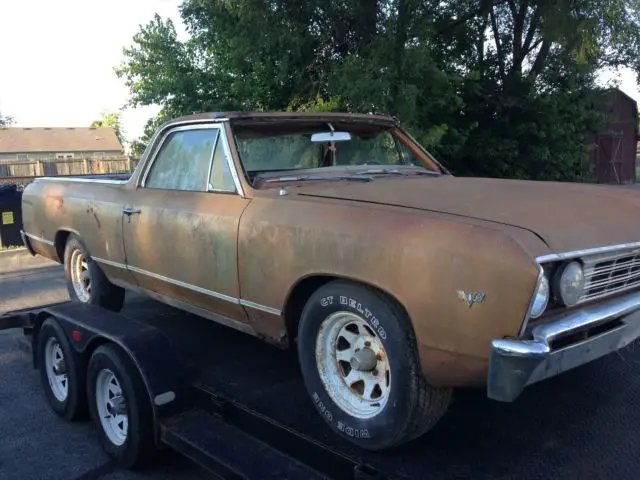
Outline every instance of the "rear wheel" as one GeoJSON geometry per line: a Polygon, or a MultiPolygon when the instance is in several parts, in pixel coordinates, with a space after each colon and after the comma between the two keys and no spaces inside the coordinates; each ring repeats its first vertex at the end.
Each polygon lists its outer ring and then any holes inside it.
{"type": "Polygon", "coordinates": [[[68,292],[72,300],[92,305],[96,305],[114,311],[120,311],[123,305],[125,293],[124,289],[113,284],[109,281],[102,270],[90,256],[87,250],[78,236],[71,234],[65,246],[64,261],[68,292]]]}
{"type": "Polygon", "coordinates": [[[49,317],[43,323],[38,331],[36,357],[41,382],[47,402],[52,410],[59,416],[68,420],[76,420],[85,419],[87,415],[85,384],[86,367],[80,355],[75,355],[64,331],[55,319],[49,317]]]}
{"type": "Polygon", "coordinates": [[[98,347],[92,355],[89,362],[87,378],[87,395],[92,421],[104,451],[120,466],[126,468],[134,468],[144,463],[155,452],[153,416],[150,400],[137,367],[121,349],[109,344],[98,347]]]}
{"type": "Polygon", "coordinates": [[[350,441],[366,449],[377,450],[396,446],[418,437],[433,427],[447,410],[451,397],[451,390],[435,388],[427,383],[420,370],[416,341],[407,315],[393,299],[375,289],[345,281],[334,281],[323,286],[310,297],[303,311],[299,328],[298,351],[305,384],[316,408],[332,429],[350,441]]]}

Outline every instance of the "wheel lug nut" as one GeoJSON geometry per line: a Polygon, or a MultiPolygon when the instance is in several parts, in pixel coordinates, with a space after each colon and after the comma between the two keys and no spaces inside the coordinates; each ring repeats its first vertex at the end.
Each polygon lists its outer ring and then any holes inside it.
{"type": "Polygon", "coordinates": [[[371,346],[371,342],[370,341],[366,341],[365,344],[366,347],[370,347],[371,346]]]}

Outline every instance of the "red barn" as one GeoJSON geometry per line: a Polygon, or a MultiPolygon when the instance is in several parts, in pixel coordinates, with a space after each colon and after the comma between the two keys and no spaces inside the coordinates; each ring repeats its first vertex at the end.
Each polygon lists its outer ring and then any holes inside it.
{"type": "Polygon", "coordinates": [[[597,108],[609,117],[608,122],[604,124],[596,135],[589,138],[591,149],[589,157],[589,164],[593,179],[596,183],[619,184],[636,183],[636,163],[638,135],[638,109],[636,101],[618,89],[612,89],[607,92],[603,101],[597,108]]]}

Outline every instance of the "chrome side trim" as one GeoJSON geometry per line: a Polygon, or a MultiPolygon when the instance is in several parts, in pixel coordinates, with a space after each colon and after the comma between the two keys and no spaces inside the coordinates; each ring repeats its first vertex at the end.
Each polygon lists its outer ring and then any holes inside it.
{"type": "Polygon", "coordinates": [[[169,283],[206,295],[223,300],[233,303],[239,304],[239,300],[237,298],[230,296],[206,289],[164,276],[135,267],[128,266],[128,269],[136,273],[147,276],[169,283]]]}
{"type": "Polygon", "coordinates": [[[625,296],[557,315],[544,323],[532,326],[528,332],[529,340],[495,339],[492,343],[488,374],[487,391],[488,397],[496,400],[509,402],[515,400],[527,386],[589,362],[626,346],[640,337],[640,293],[636,292],[625,296]],[[611,324],[610,328],[585,339],[579,338],[566,345],[554,348],[553,341],[609,323],[614,320],[620,321],[611,324]]]}
{"type": "Polygon", "coordinates": [[[93,256],[91,257],[94,261],[113,267],[123,269],[127,269],[127,265],[119,263],[93,256]]]}
{"type": "Polygon", "coordinates": [[[539,263],[543,263],[553,261],[560,261],[585,256],[603,253],[607,253],[626,250],[640,249],[640,242],[635,242],[631,243],[628,243],[598,247],[587,249],[572,251],[550,254],[537,257],[536,260],[539,263]]]}
{"type": "Polygon", "coordinates": [[[269,307],[246,300],[240,299],[240,305],[250,308],[262,311],[273,315],[280,316],[281,311],[277,309],[269,307]]]}
{"type": "Polygon", "coordinates": [[[171,126],[164,130],[160,139],[157,144],[150,145],[153,150],[150,154],[152,156],[145,159],[144,170],[138,180],[137,186],[145,188],[148,176],[151,169],[157,158],[160,151],[166,142],[169,135],[173,133],[182,131],[199,130],[203,129],[208,130],[219,129],[218,125],[205,121],[201,121],[200,123],[189,125],[191,124],[180,124],[171,126]]]}
{"type": "Polygon", "coordinates": [[[218,130],[212,149],[210,157],[208,172],[208,175],[206,183],[206,188],[209,192],[211,189],[211,182],[210,184],[211,177],[211,173],[213,168],[213,164],[215,155],[216,148],[220,139],[220,129],[218,126],[217,130],[218,130]]]}
{"type": "MultiPolygon", "coordinates": [[[[281,310],[266,306],[253,302],[206,289],[200,287],[167,277],[135,267],[127,266],[129,270],[139,274],[149,276],[165,282],[169,283],[206,295],[235,304],[253,308],[259,310],[278,316],[281,314],[281,310]]],[[[114,262],[104,263],[108,264],[111,263],[115,266],[121,267],[122,265],[114,262]]]]}
{"type": "Polygon", "coordinates": [[[228,165],[235,185],[238,193],[242,198],[245,198],[245,193],[242,187],[236,167],[231,153],[229,141],[224,123],[220,123],[220,128],[222,135],[224,139],[223,146],[224,147],[228,165]]]}
{"type": "Polygon", "coordinates": [[[93,256],[92,259],[99,263],[118,268],[125,269],[163,281],[210,296],[239,305],[258,310],[277,316],[281,316],[281,310],[263,305],[250,301],[223,294],[196,286],[135,267],[130,266],[93,256]]]}
{"type": "Polygon", "coordinates": [[[50,246],[54,246],[54,242],[46,239],[42,237],[36,236],[36,235],[25,232],[25,235],[29,238],[36,241],[46,244],[50,246]]]}
{"type": "Polygon", "coordinates": [[[106,184],[123,185],[127,184],[130,180],[121,180],[99,179],[94,179],[74,177],[37,177],[34,181],[54,181],[63,182],[86,183],[95,183],[106,184]]]}
{"type": "Polygon", "coordinates": [[[250,324],[238,321],[225,316],[219,315],[204,309],[150,290],[139,287],[136,285],[127,284],[121,281],[114,280],[114,284],[137,293],[148,297],[152,299],[215,322],[243,332],[251,335],[256,336],[257,334],[250,324]]]}

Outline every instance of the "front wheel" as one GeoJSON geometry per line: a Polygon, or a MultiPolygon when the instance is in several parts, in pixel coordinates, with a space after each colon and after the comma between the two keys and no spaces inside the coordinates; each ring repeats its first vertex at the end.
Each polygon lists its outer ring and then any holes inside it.
{"type": "Polygon", "coordinates": [[[368,287],[344,281],[333,281],[323,286],[310,297],[303,311],[299,328],[298,352],[305,384],[316,408],[332,429],[353,443],[370,450],[389,448],[410,441],[432,428],[440,419],[448,407],[452,390],[435,388],[427,384],[420,370],[416,343],[411,324],[404,310],[387,295],[368,287]]]}

